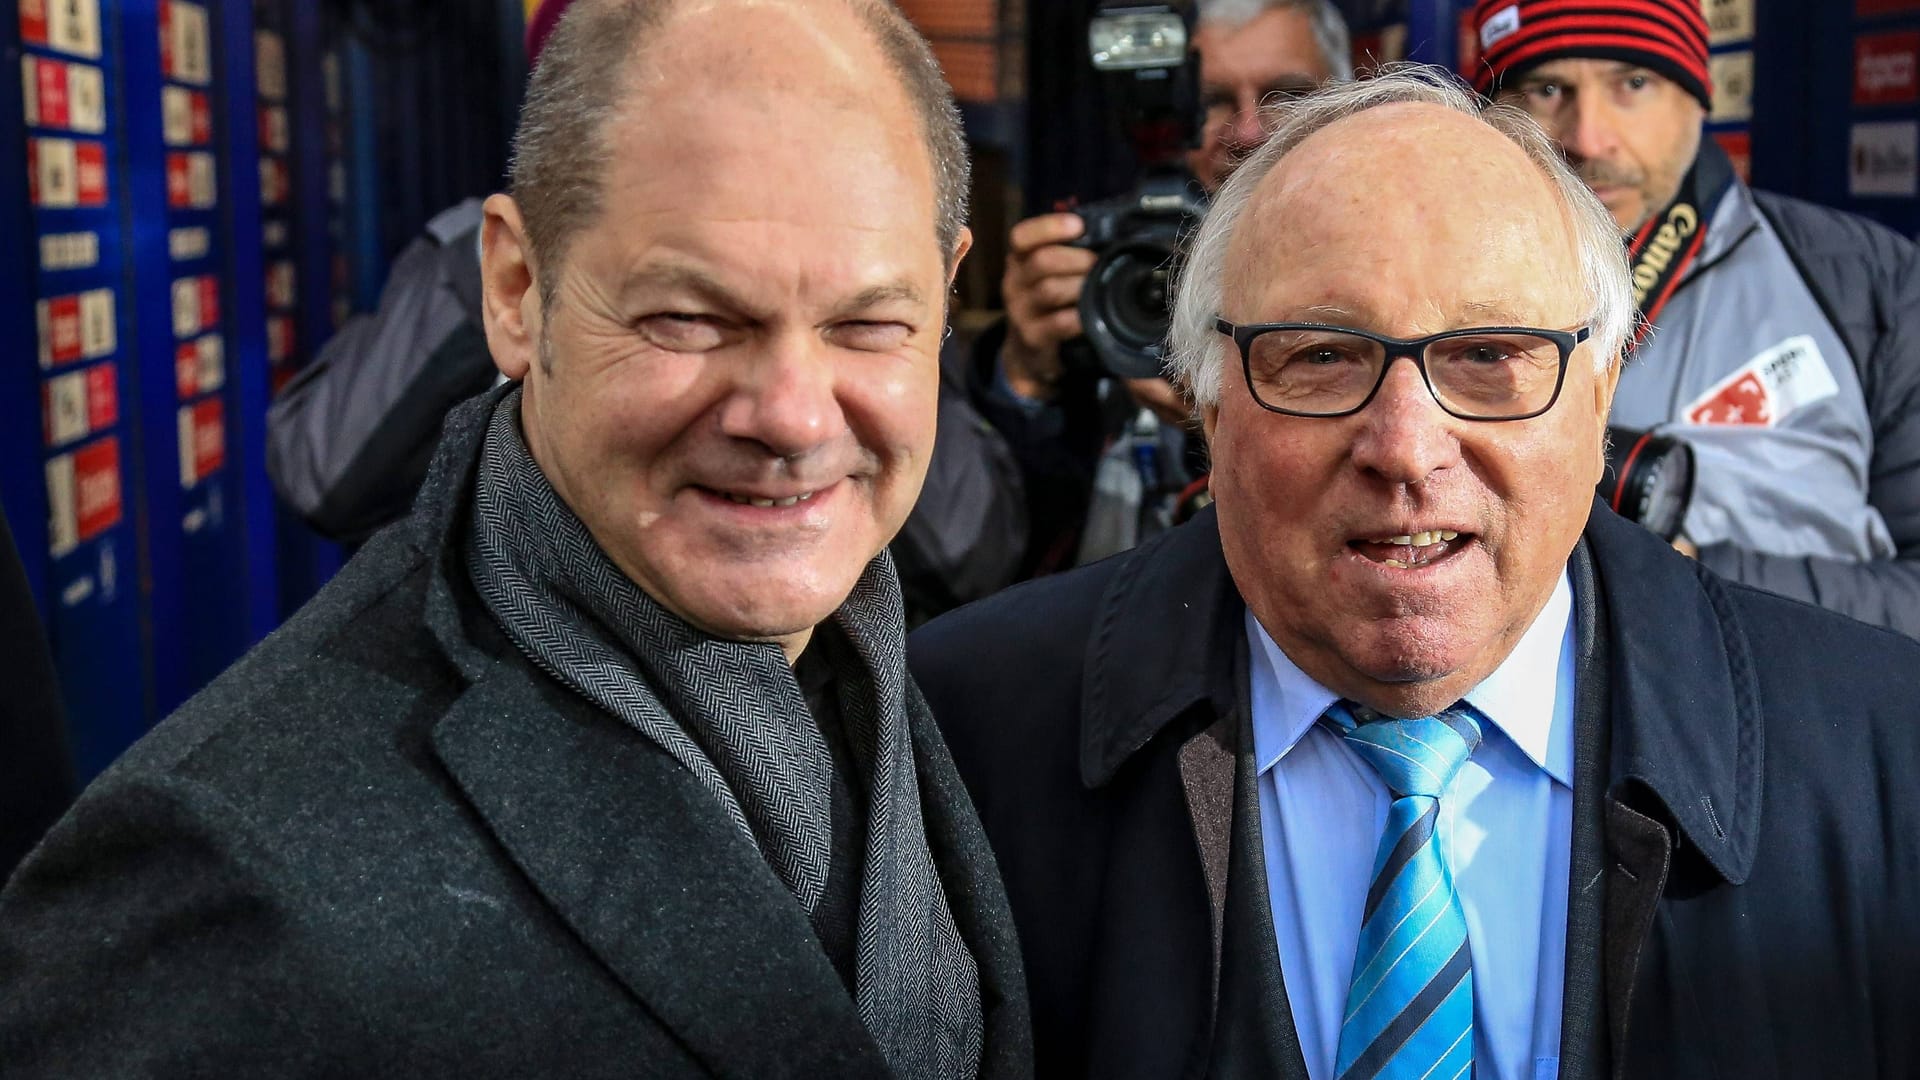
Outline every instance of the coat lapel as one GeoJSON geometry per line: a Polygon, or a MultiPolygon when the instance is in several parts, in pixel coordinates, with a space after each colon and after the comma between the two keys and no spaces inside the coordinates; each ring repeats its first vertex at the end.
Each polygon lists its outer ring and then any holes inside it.
{"type": "Polygon", "coordinates": [[[591,952],[717,1077],[887,1076],[886,1067],[801,910],[760,856],[695,780],[655,744],[517,664],[498,662],[455,703],[433,730],[434,751],[511,859],[591,952]]]}
{"type": "Polygon", "coordinates": [[[1561,1080],[1597,1080],[1606,1075],[1606,1007],[1602,941],[1609,904],[1626,899],[1623,893],[1608,891],[1608,854],[1606,847],[1608,724],[1608,683],[1604,599],[1599,591],[1589,550],[1584,543],[1575,549],[1568,565],[1575,599],[1575,680],[1573,805],[1559,1065],[1561,1080]]]}
{"type": "MultiPolygon", "coordinates": [[[[1604,659],[1608,748],[1604,813],[1604,899],[1599,963],[1613,1076],[1630,1075],[1634,1000],[1647,966],[1642,962],[1669,880],[1684,859],[1689,878],[1744,884],[1755,861],[1762,819],[1764,742],[1757,676],[1743,629],[1731,616],[1726,583],[1596,501],[1583,547],[1590,555],[1604,659]]],[[[1575,859],[1581,857],[1581,829],[1576,828],[1575,859]]]]}
{"type": "Polygon", "coordinates": [[[1199,1032],[1207,1076],[1260,1075],[1305,1080],[1306,1072],[1284,987],[1271,919],[1260,827],[1257,775],[1252,757],[1242,602],[1220,553],[1217,520],[1210,509],[1153,542],[1166,550],[1135,555],[1136,573],[1119,576],[1103,598],[1099,627],[1089,649],[1083,689],[1081,765],[1083,781],[1091,788],[1107,784],[1128,758],[1169,727],[1199,726],[1175,751],[1179,784],[1201,872],[1208,918],[1206,1028],[1199,1032]]]}
{"type": "Polygon", "coordinates": [[[980,821],[925,702],[909,685],[911,729],[927,839],[958,930],[974,956],[980,976],[983,1029],[980,1080],[1031,1077],[1033,1056],[1031,1025],[1018,940],[1004,886],[980,821]]]}

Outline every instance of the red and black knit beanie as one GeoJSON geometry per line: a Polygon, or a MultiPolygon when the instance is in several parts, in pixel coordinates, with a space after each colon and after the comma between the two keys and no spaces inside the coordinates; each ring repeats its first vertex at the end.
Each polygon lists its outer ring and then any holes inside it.
{"type": "Polygon", "coordinates": [[[1492,96],[1526,70],[1548,61],[1570,58],[1615,60],[1642,66],[1671,80],[1710,109],[1711,103],[1708,32],[1699,0],[1478,0],[1473,18],[1482,53],[1471,74],[1477,90],[1492,96]]]}

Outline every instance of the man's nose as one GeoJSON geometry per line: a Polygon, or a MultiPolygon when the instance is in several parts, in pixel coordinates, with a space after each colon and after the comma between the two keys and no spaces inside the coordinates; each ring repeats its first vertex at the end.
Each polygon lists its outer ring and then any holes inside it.
{"type": "Polygon", "coordinates": [[[1442,410],[1413,362],[1393,361],[1382,386],[1358,417],[1362,425],[1351,450],[1355,465],[1396,485],[1420,484],[1434,473],[1459,463],[1460,449],[1452,430],[1455,420],[1442,410]]]}
{"type": "Polygon", "coordinates": [[[726,436],[758,443],[775,457],[798,458],[831,442],[845,429],[845,418],[837,401],[835,367],[827,345],[805,331],[782,331],[772,334],[756,355],[741,359],[733,387],[719,412],[721,430],[726,436]]]}
{"type": "Polygon", "coordinates": [[[1571,103],[1555,133],[1567,155],[1576,162],[1593,159],[1605,160],[1614,157],[1619,147],[1620,117],[1617,111],[1602,100],[1589,97],[1571,103]]]}
{"type": "Polygon", "coordinates": [[[1229,120],[1226,135],[1228,141],[1234,146],[1252,148],[1262,142],[1267,132],[1261,114],[1261,101],[1251,90],[1244,90],[1238,93],[1235,104],[1235,111],[1229,120]]]}

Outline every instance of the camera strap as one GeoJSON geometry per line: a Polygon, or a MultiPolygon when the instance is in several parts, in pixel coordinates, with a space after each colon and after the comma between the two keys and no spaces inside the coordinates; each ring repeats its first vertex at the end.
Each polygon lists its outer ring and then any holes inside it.
{"type": "Polygon", "coordinates": [[[1627,240],[1634,300],[1640,316],[1628,349],[1636,347],[1675,292],[1704,244],[1707,232],[1707,218],[1733,181],[1732,164],[1716,142],[1703,136],[1700,149],[1672,202],[1627,240]]]}

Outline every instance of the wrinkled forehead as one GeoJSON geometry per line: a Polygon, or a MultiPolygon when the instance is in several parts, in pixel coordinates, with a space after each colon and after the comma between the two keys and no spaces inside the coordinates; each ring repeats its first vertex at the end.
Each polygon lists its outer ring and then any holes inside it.
{"type": "Polygon", "coordinates": [[[1383,105],[1337,121],[1301,141],[1259,180],[1229,247],[1226,282],[1229,298],[1265,305],[1308,296],[1401,289],[1400,301],[1457,309],[1504,298],[1544,319],[1575,317],[1582,301],[1578,246],[1571,215],[1554,183],[1518,144],[1477,118],[1431,104],[1383,105]]]}

